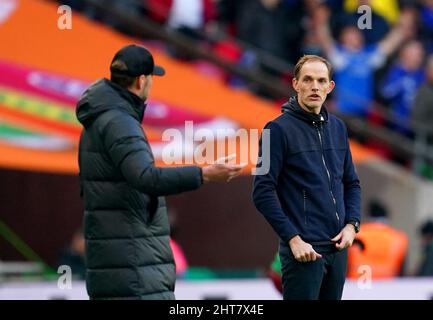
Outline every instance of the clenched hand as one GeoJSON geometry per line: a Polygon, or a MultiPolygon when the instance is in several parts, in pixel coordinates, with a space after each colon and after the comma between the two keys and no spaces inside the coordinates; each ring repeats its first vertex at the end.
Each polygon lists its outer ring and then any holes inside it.
{"type": "Polygon", "coordinates": [[[294,256],[297,261],[302,262],[307,262],[314,261],[319,258],[323,258],[320,254],[316,252],[310,244],[303,241],[300,236],[294,236],[289,242],[290,247],[294,256]]]}
{"type": "Polygon", "coordinates": [[[337,236],[330,240],[337,243],[336,244],[336,248],[340,250],[342,250],[351,246],[352,245],[356,235],[356,233],[353,225],[349,224],[347,224],[340,232],[337,236]]]}

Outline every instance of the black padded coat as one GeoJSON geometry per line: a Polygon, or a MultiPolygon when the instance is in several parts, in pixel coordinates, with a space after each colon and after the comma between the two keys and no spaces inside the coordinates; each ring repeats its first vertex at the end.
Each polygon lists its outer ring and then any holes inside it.
{"type": "Polygon", "coordinates": [[[144,101],[134,94],[106,79],[102,79],[90,86],[85,92],[78,103],[76,111],[77,117],[84,128],[80,139],[79,150],[79,159],[81,194],[85,206],[84,219],[84,232],[86,244],[86,283],[87,291],[91,299],[174,299],[175,271],[174,259],[169,244],[169,226],[164,196],[196,189],[203,183],[201,169],[195,166],[155,168],[152,151],[141,125],[145,107],[144,101]]]}

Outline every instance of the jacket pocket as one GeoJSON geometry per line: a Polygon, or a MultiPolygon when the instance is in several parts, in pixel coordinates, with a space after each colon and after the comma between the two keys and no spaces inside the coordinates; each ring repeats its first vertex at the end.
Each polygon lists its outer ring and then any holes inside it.
{"type": "Polygon", "coordinates": [[[305,189],[302,190],[303,202],[303,210],[304,218],[304,222],[307,226],[308,222],[307,205],[307,193],[305,189]]]}

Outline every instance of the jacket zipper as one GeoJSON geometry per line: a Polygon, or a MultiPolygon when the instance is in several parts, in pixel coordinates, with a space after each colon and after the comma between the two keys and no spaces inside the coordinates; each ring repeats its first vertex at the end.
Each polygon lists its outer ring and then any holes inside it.
{"type": "Polygon", "coordinates": [[[313,122],[314,126],[315,125],[318,135],[321,147],[321,153],[322,161],[328,177],[329,187],[330,195],[334,204],[335,208],[335,215],[337,220],[338,226],[339,229],[340,227],[340,218],[338,214],[335,197],[334,197],[332,189],[331,179],[330,175],[326,162],[324,155],[324,151],[322,137],[320,130],[320,127],[315,123],[317,122],[313,122]]]}
{"type": "Polygon", "coordinates": [[[304,213],[305,223],[307,226],[307,216],[306,205],[306,201],[307,197],[305,189],[301,190],[303,191],[303,205],[304,213]]]}

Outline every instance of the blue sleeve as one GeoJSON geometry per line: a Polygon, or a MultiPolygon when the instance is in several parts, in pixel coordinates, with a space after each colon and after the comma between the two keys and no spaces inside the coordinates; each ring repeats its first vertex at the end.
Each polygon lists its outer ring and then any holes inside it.
{"type": "Polygon", "coordinates": [[[365,57],[365,64],[371,68],[376,69],[383,67],[385,65],[387,57],[380,49],[380,46],[377,44],[371,44],[373,45],[369,45],[364,49],[365,57]]]}
{"type": "Polygon", "coordinates": [[[352,221],[356,221],[361,222],[361,189],[360,182],[355,169],[352,159],[349,142],[346,130],[346,134],[348,146],[345,157],[344,168],[343,180],[344,188],[344,201],[345,205],[346,219],[345,223],[352,221]]]}
{"type": "Polygon", "coordinates": [[[402,79],[399,69],[394,66],[386,75],[381,87],[381,94],[386,98],[390,99],[394,98],[399,95],[402,89],[403,85],[402,79]]]}
{"type": "MultiPolygon", "coordinates": [[[[270,154],[269,158],[270,160],[269,171],[263,175],[257,175],[254,177],[252,198],[257,209],[265,218],[280,238],[287,243],[290,239],[299,234],[298,232],[282,209],[276,190],[278,186],[278,179],[283,167],[283,161],[286,147],[285,136],[281,128],[277,124],[270,122],[264,127],[269,130],[270,134],[270,154]]],[[[259,160],[262,156],[262,148],[263,132],[259,147],[259,160]]]]}

